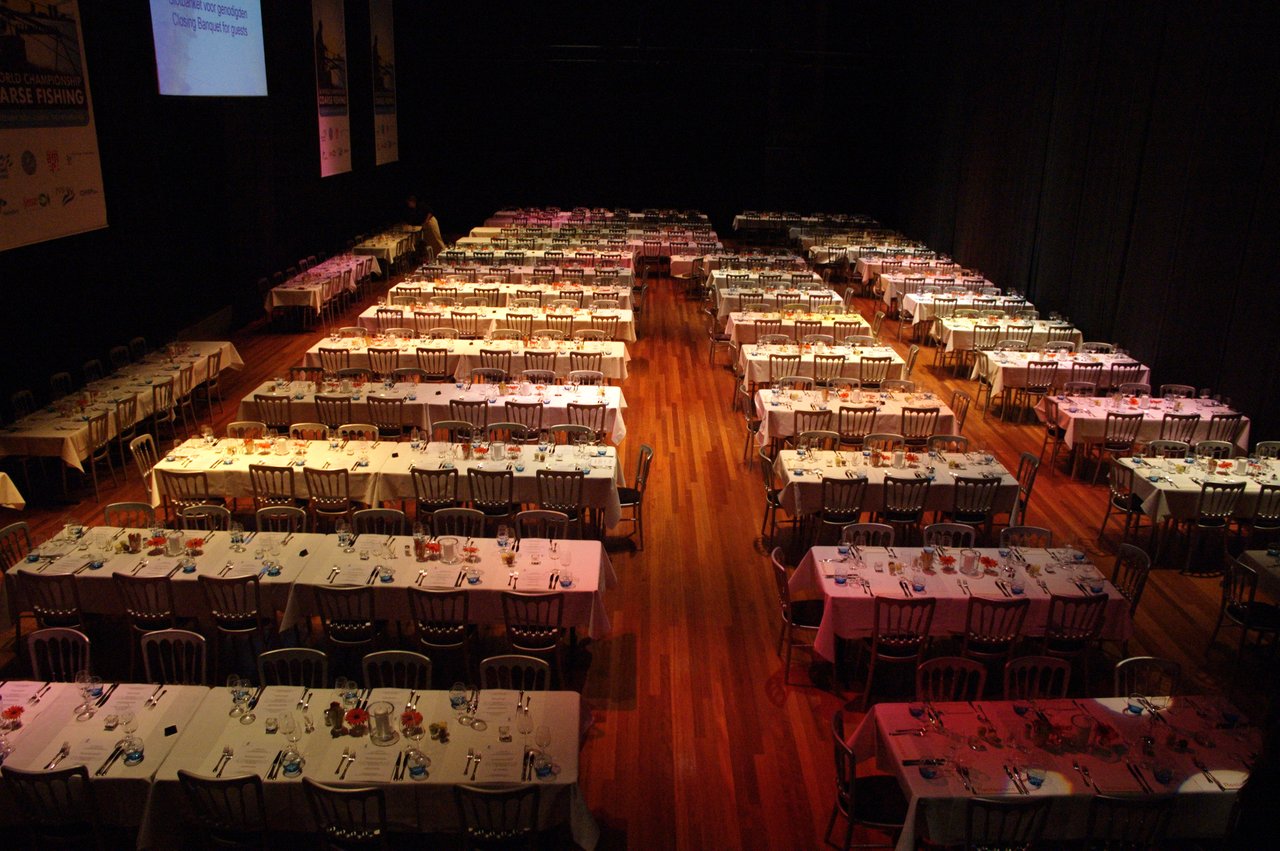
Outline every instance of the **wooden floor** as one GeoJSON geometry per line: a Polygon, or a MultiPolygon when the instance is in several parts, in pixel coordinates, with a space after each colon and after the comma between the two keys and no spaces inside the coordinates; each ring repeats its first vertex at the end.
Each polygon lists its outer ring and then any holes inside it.
{"type": "MultiPolygon", "coordinates": [[[[778,608],[765,547],[761,540],[762,490],[758,469],[742,464],[744,422],[729,409],[730,373],[708,364],[706,325],[697,305],[663,282],[651,288],[626,382],[628,436],[621,449],[630,477],[638,447],[646,442],[656,450],[647,500],[646,550],[638,552],[620,538],[608,544],[621,585],[605,597],[613,628],[609,637],[586,644],[578,677],[595,721],[582,754],[582,792],[603,828],[603,848],[821,848],[834,782],[829,726],[832,711],[857,698],[857,692],[833,686],[830,668],[797,663],[788,687],[776,651],[778,608]]],[[[1231,670],[1229,649],[1222,643],[1206,657],[1206,640],[1217,612],[1218,579],[1187,577],[1167,568],[1152,574],[1129,651],[1172,657],[1192,671],[1193,688],[1210,689],[1231,670]]],[[[247,367],[224,378],[226,405],[211,419],[218,431],[233,418],[237,401],[262,380],[284,372],[319,335],[252,327],[233,337],[247,367]]],[[[1106,489],[1041,472],[1026,521],[1093,543],[1105,504],[1106,489]]],[[[102,503],[144,498],[134,474],[123,484],[73,504],[53,504],[38,492],[26,513],[0,512],[0,524],[21,518],[32,524],[38,541],[56,532],[67,514],[82,523],[100,523],[102,503]]],[[[990,447],[1011,470],[1022,450],[1039,454],[1042,432],[1037,426],[1004,424],[974,409],[964,431],[972,440],[990,447]]],[[[970,382],[934,372],[932,350],[925,349],[914,377],[947,399],[953,387],[974,388],[970,382]]],[[[13,660],[12,631],[3,640],[1,677],[23,676],[24,667],[13,660]]],[[[1256,683],[1267,671],[1250,657],[1236,681],[1256,683]]],[[[1255,712],[1262,700],[1243,687],[1232,694],[1255,712]]],[[[1109,672],[1097,664],[1093,691],[1103,689],[1109,672]]],[[[1095,555],[1110,570],[1110,540],[1095,555]]],[[[869,320],[877,306],[868,300],[860,305],[869,320]]],[[[892,341],[898,329],[891,320],[883,331],[892,341]]]]}

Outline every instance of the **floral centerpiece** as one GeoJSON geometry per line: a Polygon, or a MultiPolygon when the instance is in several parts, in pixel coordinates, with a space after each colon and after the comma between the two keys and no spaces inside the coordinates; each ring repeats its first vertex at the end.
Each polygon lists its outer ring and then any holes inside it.
{"type": "Polygon", "coordinates": [[[21,718],[25,710],[24,706],[16,705],[10,705],[0,712],[0,719],[3,723],[3,727],[8,730],[16,730],[22,726],[21,718]]]}

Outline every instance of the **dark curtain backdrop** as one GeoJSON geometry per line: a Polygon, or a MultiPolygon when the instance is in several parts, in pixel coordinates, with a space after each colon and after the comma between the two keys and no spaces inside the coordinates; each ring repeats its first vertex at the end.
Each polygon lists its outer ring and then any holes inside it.
{"type": "Polygon", "coordinates": [[[1153,383],[1188,383],[1228,396],[1254,418],[1253,439],[1280,438],[1275,367],[1280,360],[1280,339],[1270,327],[1277,251],[1280,54],[1273,42],[1280,16],[1274,3],[1059,3],[995,8],[972,3],[914,7],[914,27],[929,31],[925,52],[952,62],[919,62],[904,70],[933,124],[900,135],[902,181],[885,217],[978,268],[1002,286],[1025,289],[1042,311],[1059,310],[1084,330],[1086,339],[1118,341],[1153,368],[1153,383]]]}
{"type": "Polygon", "coordinates": [[[346,0],[354,171],[319,179],[309,0],[263,0],[269,96],[261,99],[182,99],[157,96],[147,5],[81,0],[111,226],[105,230],[0,254],[0,282],[13,305],[57,307],[22,314],[11,359],[0,374],[3,397],[20,385],[45,391],[48,372],[71,367],[140,332],[155,342],[230,305],[237,323],[259,315],[258,278],[393,219],[406,192],[415,191],[434,206],[446,232],[463,233],[497,207],[516,204],[683,205],[707,210],[722,230],[743,207],[869,212],[1077,321],[1090,339],[1118,340],[1155,368],[1154,380],[1207,385],[1239,402],[1256,419],[1255,437],[1276,437],[1275,341],[1268,303],[1276,258],[1280,53],[1270,45],[1280,14],[1267,2],[917,2],[744,1],[730,6],[631,0],[588,8],[559,2],[507,7],[396,0],[401,163],[373,166],[367,0],[346,0]]]}

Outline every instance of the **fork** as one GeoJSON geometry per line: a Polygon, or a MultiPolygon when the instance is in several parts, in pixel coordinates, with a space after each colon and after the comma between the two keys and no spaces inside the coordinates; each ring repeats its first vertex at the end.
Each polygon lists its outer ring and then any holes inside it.
{"type": "Polygon", "coordinates": [[[478,767],[482,758],[482,753],[477,752],[475,755],[472,767],[471,776],[471,780],[474,782],[476,778],[476,774],[478,770],[478,767]]]}
{"type": "Polygon", "coordinates": [[[224,770],[234,756],[234,749],[229,744],[223,747],[223,754],[221,762],[216,773],[216,777],[222,777],[224,770]]]}

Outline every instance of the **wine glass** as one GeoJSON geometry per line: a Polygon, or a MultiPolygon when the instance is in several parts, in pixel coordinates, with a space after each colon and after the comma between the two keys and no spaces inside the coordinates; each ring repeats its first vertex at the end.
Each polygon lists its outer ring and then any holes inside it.
{"type": "Polygon", "coordinates": [[[90,701],[94,678],[88,670],[80,670],[75,675],[74,682],[81,692],[82,698],[82,702],[80,706],[76,707],[76,712],[79,714],[87,713],[90,709],[90,701]]]}
{"type": "Polygon", "coordinates": [[[533,732],[534,728],[531,715],[527,708],[521,706],[517,712],[517,729],[521,733],[527,749],[528,743],[528,736],[533,732]]]}
{"type": "Polygon", "coordinates": [[[297,743],[300,739],[300,733],[297,721],[292,712],[286,712],[280,718],[279,727],[280,731],[290,743],[297,743]]]}
{"type": "Polygon", "coordinates": [[[509,543],[509,532],[508,527],[504,524],[498,526],[497,531],[497,542],[500,549],[505,550],[509,543]]]}
{"type": "Polygon", "coordinates": [[[543,754],[548,756],[548,749],[551,742],[551,728],[547,725],[538,725],[535,732],[535,743],[543,754]]]}
{"type": "Polygon", "coordinates": [[[124,733],[129,734],[136,732],[138,724],[135,712],[127,710],[119,713],[119,719],[121,727],[124,733]]]}
{"type": "Polygon", "coordinates": [[[245,533],[244,527],[242,523],[238,521],[231,521],[229,528],[232,551],[239,553],[245,551],[244,541],[245,533]]]}
{"type": "Polygon", "coordinates": [[[230,674],[227,679],[227,687],[230,691],[233,703],[233,707],[229,713],[229,717],[238,717],[244,714],[244,709],[241,703],[241,695],[247,695],[247,685],[237,674],[230,674]]]}

